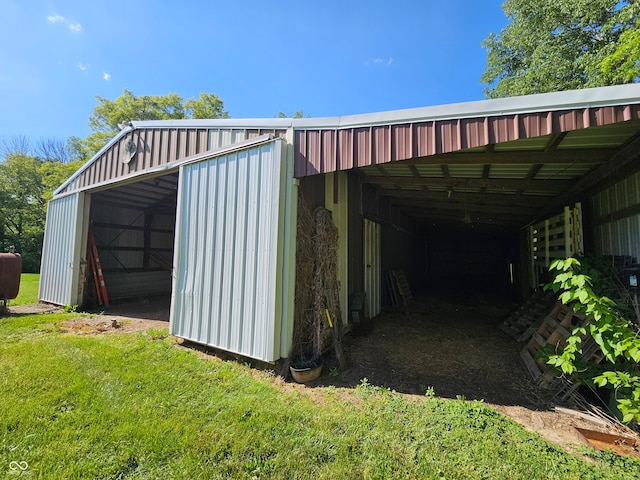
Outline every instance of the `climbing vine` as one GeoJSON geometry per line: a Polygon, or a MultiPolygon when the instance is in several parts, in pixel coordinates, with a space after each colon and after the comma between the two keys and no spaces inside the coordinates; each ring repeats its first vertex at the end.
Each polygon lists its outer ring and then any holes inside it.
{"type": "Polygon", "coordinates": [[[559,369],[566,375],[578,376],[600,387],[613,388],[618,408],[622,414],[624,422],[640,422],[640,338],[637,327],[624,317],[618,304],[608,296],[595,294],[592,277],[581,272],[581,261],[574,258],[554,261],[549,268],[554,275],[553,281],[545,286],[545,290],[551,290],[559,294],[560,301],[567,305],[573,305],[574,310],[584,313],[590,320],[586,326],[579,326],[573,329],[562,351],[548,355],[547,363],[559,369]],[[583,338],[589,334],[599,346],[604,356],[603,363],[583,362],[580,359],[583,338]]]}

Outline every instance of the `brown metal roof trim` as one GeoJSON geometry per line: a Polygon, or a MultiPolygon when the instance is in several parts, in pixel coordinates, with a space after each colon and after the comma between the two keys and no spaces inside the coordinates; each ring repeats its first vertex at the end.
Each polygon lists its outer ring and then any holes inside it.
{"type": "MultiPolygon", "coordinates": [[[[137,173],[184,158],[208,151],[211,128],[135,128],[123,136],[95,159],[68,185],[58,193],[82,189],[107,181],[114,180],[124,176],[137,173]],[[128,163],[124,163],[126,145],[131,140],[136,146],[135,154],[128,163]]],[[[266,132],[261,129],[243,129],[246,134],[247,138],[257,137],[266,132]]],[[[272,130],[266,131],[275,135],[284,136],[287,130],[272,130]]]]}
{"type": "Polygon", "coordinates": [[[536,137],[622,122],[640,118],[640,104],[632,104],[567,110],[443,120],[397,124],[375,125],[364,127],[337,129],[299,129],[295,131],[295,161],[294,176],[298,178],[318,174],[452,152],[516,140],[536,137]]]}

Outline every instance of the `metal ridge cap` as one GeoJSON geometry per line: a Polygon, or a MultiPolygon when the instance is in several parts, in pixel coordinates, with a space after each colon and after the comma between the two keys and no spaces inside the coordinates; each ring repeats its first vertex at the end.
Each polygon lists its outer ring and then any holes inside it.
{"type": "Polygon", "coordinates": [[[291,128],[293,119],[291,118],[235,118],[231,119],[190,119],[133,121],[129,124],[138,129],[153,128],[246,128],[291,128]]]}
{"type": "Polygon", "coordinates": [[[604,106],[613,106],[631,103],[640,103],[640,83],[622,85],[508,97],[422,107],[344,116],[309,119],[294,119],[294,127],[301,129],[324,128],[345,128],[362,127],[386,124],[412,123],[424,121],[435,121],[534,113],[604,106]]]}

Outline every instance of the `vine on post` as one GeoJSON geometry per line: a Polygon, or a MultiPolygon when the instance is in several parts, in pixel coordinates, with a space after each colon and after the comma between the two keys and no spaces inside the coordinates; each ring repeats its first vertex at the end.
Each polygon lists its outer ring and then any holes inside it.
{"type": "Polygon", "coordinates": [[[568,338],[563,351],[548,355],[547,363],[559,369],[566,375],[578,376],[600,387],[607,387],[613,389],[618,408],[623,416],[623,422],[640,422],[640,338],[637,327],[625,318],[615,301],[605,295],[597,295],[594,291],[592,278],[581,272],[581,262],[574,258],[554,261],[549,268],[554,276],[554,280],[543,288],[560,294],[558,299],[567,305],[573,305],[574,312],[580,311],[592,319],[586,327],[576,327],[568,338]],[[582,337],[588,334],[595,340],[604,355],[604,362],[598,365],[593,362],[581,362],[579,356],[582,352],[582,337]]]}

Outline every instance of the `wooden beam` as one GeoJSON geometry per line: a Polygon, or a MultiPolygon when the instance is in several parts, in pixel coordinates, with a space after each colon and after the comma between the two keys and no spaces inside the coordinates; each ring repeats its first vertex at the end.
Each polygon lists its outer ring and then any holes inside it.
{"type": "Polygon", "coordinates": [[[563,141],[566,136],[568,132],[560,132],[562,133],[552,134],[551,138],[544,151],[547,152],[555,151],[557,150],[557,146],[563,141]]]}
{"type": "MultiPolygon", "coordinates": [[[[531,218],[527,216],[517,216],[513,215],[509,216],[502,215],[490,216],[475,216],[470,213],[471,223],[478,224],[519,227],[527,223],[531,218]]],[[[443,212],[436,210],[410,208],[402,208],[409,215],[418,218],[434,221],[450,221],[461,224],[464,214],[460,216],[459,212],[443,212]]]]}
{"type": "Polygon", "coordinates": [[[437,164],[441,165],[452,164],[534,164],[538,163],[555,164],[561,163],[576,164],[597,164],[605,161],[616,152],[616,148],[598,148],[590,149],[586,148],[576,149],[546,150],[549,146],[545,150],[531,151],[517,151],[469,152],[465,153],[457,152],[421,157],[398,161],[403,164],[437,164]]]}
{"type": "Polygon", "coordinates": [[[541,208],[548,204],[553,197],[546,195],[529,195],[517,197],[511,194],[491,193],[473,193],[461,192],[453,190],[450,196],[447,192],[425,192],[418,190],[400,190],[380,189],[380,195],[392,198],[396,198],[417,199],[425,201],[463,201],[464,197],[469,202],[490,205],[505,205],[528,206],[532,208],[541,208]]]}
{"type": "Polygon", "coordinates": [[[529,216],[537,214],[538,209],[530,206],[516,206],[506,203],[502,205],[485,205],[473,203],[465,203],[430,202],[408,199],[395,198],[392,203],[406,207],[412,207],[428,209],[433,209],[445,211],[458,211],[464,213],[465,209],[470,214],[474,213],[481,214],[492,214],[496,215],[505,214],[509,214],[529,216]]]}
{"type": "Polygon", "coordinates": [[[407,177],[385,177],[381,176],[365,175],[362,180],[363,183],[383,185],[414,186],[436,186],[474,188],[485,188],[515,190],[531,190],[543,192],[562,192],[575,182],[571,180],[547,180],[525,179],[505,179],[443,178],[421,177],[423,178],[407,177]]]}

